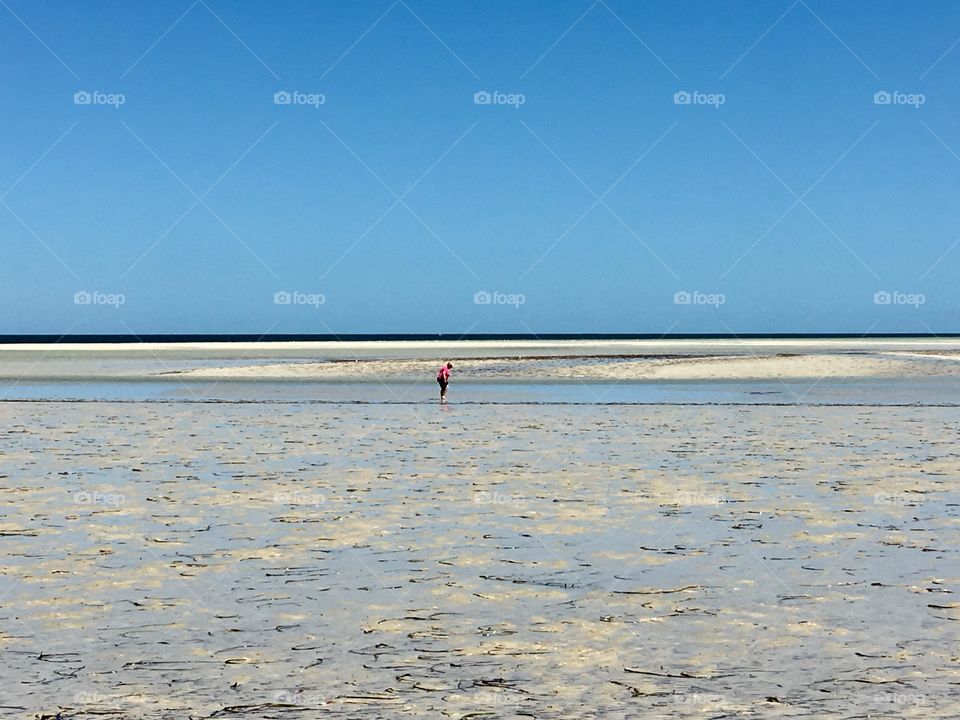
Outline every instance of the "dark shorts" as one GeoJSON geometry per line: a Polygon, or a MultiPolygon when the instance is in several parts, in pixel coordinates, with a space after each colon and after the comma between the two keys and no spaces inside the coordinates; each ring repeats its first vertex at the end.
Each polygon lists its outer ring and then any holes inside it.
{"type": "Polygon", "coordinates": [[[439,385],[441,389],[445,389],[447,387],[448,383],[448,382],[443,379],[439,377],[437,377],[437,382],[439,385]]]}

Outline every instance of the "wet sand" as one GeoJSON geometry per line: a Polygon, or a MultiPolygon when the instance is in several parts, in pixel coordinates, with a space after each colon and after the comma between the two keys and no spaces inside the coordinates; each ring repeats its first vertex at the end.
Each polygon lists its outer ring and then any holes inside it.
{"type": "Polygon", "coordinates": [[[32,402],[0,404],[4,450],[0,462],[0,652],[0,706],[4,715],[125,718],[504,717],[570,718],[591,717],[960,717],[960,449],[960,409],[871,407],[473,406],[32,402]]]}

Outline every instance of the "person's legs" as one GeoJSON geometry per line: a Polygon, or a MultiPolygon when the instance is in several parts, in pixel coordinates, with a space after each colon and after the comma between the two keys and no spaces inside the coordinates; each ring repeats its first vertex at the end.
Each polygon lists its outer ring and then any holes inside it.
{"type": "Polygon", "coordinates": [[[438,382],[440,386],[440,397],[441,401],[445,400],[446,393],[447,391],[448,383],[442,380],[438,379],[438,382]]]}

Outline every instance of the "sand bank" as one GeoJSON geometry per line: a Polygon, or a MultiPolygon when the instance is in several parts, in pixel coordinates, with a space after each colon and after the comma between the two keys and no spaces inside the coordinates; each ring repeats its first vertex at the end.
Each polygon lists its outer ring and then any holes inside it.
{"type": "Polygon", "coordinates": [[[291,379],[344,380],[373,378],[417,381],[432,373],[443,359],[458,363],[457,379],[464,381],[598,379],[626,380],[807,378],[945,375],[956,371],[960,340],[947,338],[793,339],[761,339],[677,340],[454,341],[219,343],[69,344],[0,346],[0,380],[91,379],[291,379]]]}
{"type": "MultiPolygon", "coordinates": [[[[456,381],[513,380],[523,381],[566,380],[663,381],[686,380],[748,380],[891,377],[922,377],[960,374],[960,367],[953,356],[888,353],[865,354],[754,355],[744,356],[731,355],[686,357],[668,356],[635,357],[497,358],[469,358],[457,361],[455,371],[456,381]]],[[[434,360],[365,359],[322,362],[239,363],[232,365],[160,372],[161,375],[190,379],[276,380],[283,379],[350,381],[368,379],[393,380],[415,380],[430,376],[439,364],[434,360]]]]}

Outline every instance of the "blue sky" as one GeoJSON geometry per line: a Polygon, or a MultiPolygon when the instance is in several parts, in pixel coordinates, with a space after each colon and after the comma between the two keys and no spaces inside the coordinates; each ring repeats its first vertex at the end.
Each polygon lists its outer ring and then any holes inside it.
{"type": "Polygon", "coordinates": [[[3,333],[195,333],[912,332],[960,332],[958,185],[960,181],[960,6],[950,2],[626,2],[619,0],[453,2],[449,0],[77,2],[3,0],[0,4],[0,295],[3,333]],[[277,92],[297,93],[289,104],[274,102],[277,92]]]}

